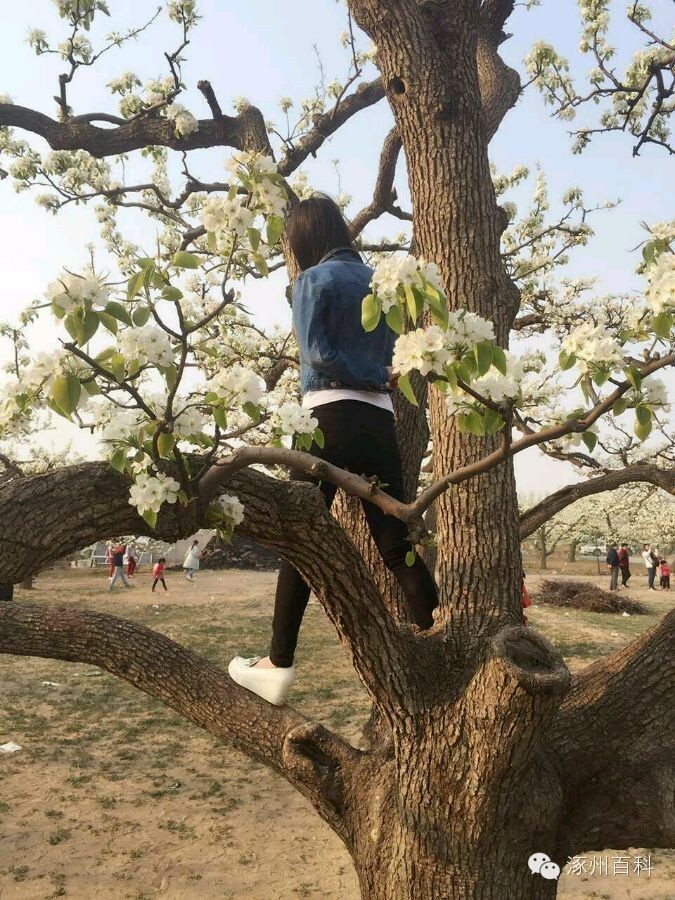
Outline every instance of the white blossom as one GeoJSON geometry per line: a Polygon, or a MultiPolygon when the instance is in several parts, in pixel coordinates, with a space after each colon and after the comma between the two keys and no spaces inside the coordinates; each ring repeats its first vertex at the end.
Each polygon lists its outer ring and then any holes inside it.
{"type": "Polygon", "coordinates": [[[187,108],[177,103],[173,103],[166,107],[166,112],[167,118],[173,121],[175,133],[179,137],[184,137],[198,130],[199,126],[198,121],[187,108]]]}
{"type": "Polygon", "coordinates": [[[227,531],[231,531],[243,521],[245,508],[236,495],[222,494],[217,499],[214,504],[218,512],[223,519],[227,531]]]}
{"type": "Polygon", "coordinates": [[[655,315],[675,307],[675,253],[665,252],[660,255],[656,264],[647,271],[647,276],[649,284],[646,293],[647,298],[655,315]]]}
{"type": "Polygon", "coordinates": [[[137,475],[135,483],[130,488],[129,504],[136,507],[140,514],[151,511],[157,513],[164,502],[171,504],[177,501],[177,494],[180,489],[180,483],[173,478],[161,472],[155,474],[141,473],[137,475]]]}
{"type": "Polygon", "coordinates": [[[622,360],[621,348],[616,340],[603,325],[596,325],[592,322],[583,322],[562,340],[562,349],[569,354],[573,354],[576,358],[578,367],[583,373],[599,366],[608,369],[616,367],[622,360]]]}
{"type": "Polygon", "coordinates": [[[120,352],[124,355],[127,360],[137,360],[141,365],[148,364],[166,367],[174,363],[174,353],[168,334],[158,326],[147,324],[141,327],[130,327],[121,331],[118,336],[118,344],[120,352]]]}
{"type": "Polygon", "coordinates": [[[236,399],[240,404],[249,403],[258,404],[264,392],[264,381],[252,370],[240,365],[236,365],[220,371],[209,381],[209,388],[220,397],[227,400],[236,399]]]}
{"type": "Polygon", "coordinates": [[[86,303],[104,305],[107,301],[109,294],[109,288],[94,275],[79,275],[63,272],[59,278],[49,284],[45,295],[47,299],[66,313],[70,312],[76,307],[86,303]]]}
{"type": "Polygon", "coordinates": [[[418,370],[423,376],[432,372],[441,373],[445,364],[451,360],[451,354],[446,345],[445,334],[440,327],[433,325],[428,328],[420,328],[399,336],[395,344],[392,363],[394,370],[404,375],[413,370],[418,370]]]}
{"type": "Polygon", "coordinates": [[[273,413],[272,420],[272,426],[284,435],[303,434],[313,434],[318,427],[318,420],[312,416],[311,410],[303,407],[296,403],[289,402],[283,404],[273,413]]]}

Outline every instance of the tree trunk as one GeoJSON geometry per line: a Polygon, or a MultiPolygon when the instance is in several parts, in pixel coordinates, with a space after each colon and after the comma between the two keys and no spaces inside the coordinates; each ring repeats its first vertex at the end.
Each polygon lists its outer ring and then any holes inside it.
{"type": "Polygon", "coordinates": [[[23,590],[32,590],[34,585],[33,583],[34,581],[33,576],[29,576],[22,580],[20,585],[23,590]]]}
{"type": "Polygon", "coordinates": [[[568,562],[575,562],[577,553],[578,543],[573,541],[569,543],[568,547],[567,556],[566,558],[568,562]]]}

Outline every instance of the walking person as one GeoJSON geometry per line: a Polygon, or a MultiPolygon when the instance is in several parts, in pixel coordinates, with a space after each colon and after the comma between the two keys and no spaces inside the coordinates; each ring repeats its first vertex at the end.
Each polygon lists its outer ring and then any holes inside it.
{"type": "Polygon", "coordinates": [[[160,581],[166,593],[168,590],[166,584],[164,575],[166,560],[164,557],[160,557],[153,569],[153,579],[152,592],[154,593],[158,583],[160,581]]]}
{"type": "Polygon", "coordinates": [[[625,588],[631,576],[630,567],[630,555],[628,546],[626,543],[622,543],[618,552],[619,563],[618,561],[622,582],[621,586],[625,588]]]}
{"type": "Polygon", "coordinates": [[[617,549],[616,543],[611,543],[606,560],[608,566],[610,570],[610,591],[614,591],[618,589],[619,561],[619,555],[617,549]]]}
{"type": "Polygon", "coordinates": [[[112,591],[114,586],[118,579],[121,580],[125,588],[130,588],[124,572],[124,559],[126,547],[118,545],[111,550],[111,562],[113,570],[112,575],[109,580],[109,591],[112,591]]]}
{"type": "Polygon", "coordinates": [[[652,549],[649,544],[644,544],[642,555],[647,572],[648,582],[648,590],[655,590],[654,586],[654,582],[656,570],[655,561],[652,553],[652,549]]]}
{"type": "Polygon", "coordinates": [[[670,590],[670,568],[668,562],[664,559],[660,559],[660,587],[666,590],[670,590]]]}
{"type": "Polygon", "coordinates": [[[132,577],[134,576],[137,566],[136,546],[133,541],[127,545],[126,557],[127,561],[127,576],[132,577]]]}
{"type": "Polygon", "coordinates": [[[112,578],[114,571],[114,565],[112,559],[113,547],[113,543],[110,541],[106,542],[105,555],[105,561],[108,566],[109,570],[109,578],[112,578]]]}
{"type": "Polygon", "coordinates": [[[198,540],[194,540],[191,546],[188,550],[184,559],[183,568],[185,571],[185,576],[187,580],[194,582],[196,572],[198,571],[201,557],[198,540]]]}
{"type": "MultiPolygon", "coordinates": [[[[403,477],[390,392],[398,382],[391,365],[395,335],[383,318],[374,330],[366,333],[361,324],[362,299],[369,293],[372,270],[364,264],[353,244],[347,224],[335,203],[326,196],[315,196],[299,203],[291,212],[287,224],[287,239],[301,273],[293,285],[292,303],[294,328],[300,352],[302,406],[311,410],[325,437],[324,449],[313,444],[311,454],[349,471],[377,477],[392,497],[403,501],[403,477]]],[[[228,671],[234,681],[276,705],[284,704],[295,678],[294,653],[311,588],[288,562],[282,562],[278,576],[269,657],[233,658],[228,671]]],[[[412,549],[405,524],[362,499],[362,506],[371,532],[385,565],[391,570],[402,587],[415,624],[422,629],[431,628],[437,600],[436,584],[423,561],[417,555],[412,566],[406,566],[406,555],[412,549]]],[[[326,480],[318,483],[327,506],[331,506],[337,489],[326,480]]],[[[295,480],[317,483],[314,478],[295,470],[290,476],[295,480]]]]}

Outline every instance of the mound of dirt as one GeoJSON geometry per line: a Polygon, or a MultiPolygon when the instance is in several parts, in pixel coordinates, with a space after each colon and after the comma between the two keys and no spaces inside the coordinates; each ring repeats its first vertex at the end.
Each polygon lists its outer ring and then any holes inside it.
{"type": "Polygon", "coordinates": [[[647,614],[647,609],[643,604],[621,593],[607,591],[593,584],[582,581],[566,581],[544,580],[537,591],[533,596],[533,600],[538,604],[577,609],[594,612],[641,614],[647,614]]]}
{"type": "Polygon", "coordinates": [[[278,569],[280,562],[279,557],[259,544],[246,537],[234,533],[232,543],[228,544],[214,536],[206,547],[199,568],[210,569],[225,569],[230,568],[237,569],[266,571],[278,569]]]}

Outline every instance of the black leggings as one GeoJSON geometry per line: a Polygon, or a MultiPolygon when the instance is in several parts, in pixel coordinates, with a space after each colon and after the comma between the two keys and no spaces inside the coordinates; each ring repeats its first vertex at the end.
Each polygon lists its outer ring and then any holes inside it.
{"type": "MultiPolygon", "coordinates": [[[[325,446],[323,451],[313,444],[312,454],[351,472],[378,477],[386,492],[396,499],[403,500],[402,466],[396,438],[394,418],[391,412],[360,401],[343,400],[316,407],[312,412],[325,436],[325,446]]],[[[406,565],[405,558],[411,547],[407,534],[407,526],[397,518],[389,516],[369,502],[361,500],[368,525],[384,563],[393,573],[404,591],[414,622],[424,630],[433,624],[433,611],[438,603],[436,585],[424,562],[417,555],[412,566],[406,565]]],[[[281,562],[276,591],[270,659],[278,667],[292,666],[300,627],[311,590],[301,576],[288,562],[281,562]]],[[[319,486],[329,509],[336,494],[336,486],[322,481],[319,486]]],[[[315,479],[298,472],[291,472],[293,480],[317,483],[315,479]]]]}
{"type": "Polygon", "coordinates": [[[153,591],[154,593],[156,585],[160,580],[166,592],[167,590],[165,580],[162,576],[161,578],[155,578],[153,582],[152,589],[152,593],[153,591]]]}
{"type": "Polygon", "coordinates": [[[630,569],[627,567],[621,567],[620,570],[621,571],[622,585],[626,586],[629,579],[630,579],[631,575],[630,569]]]}

